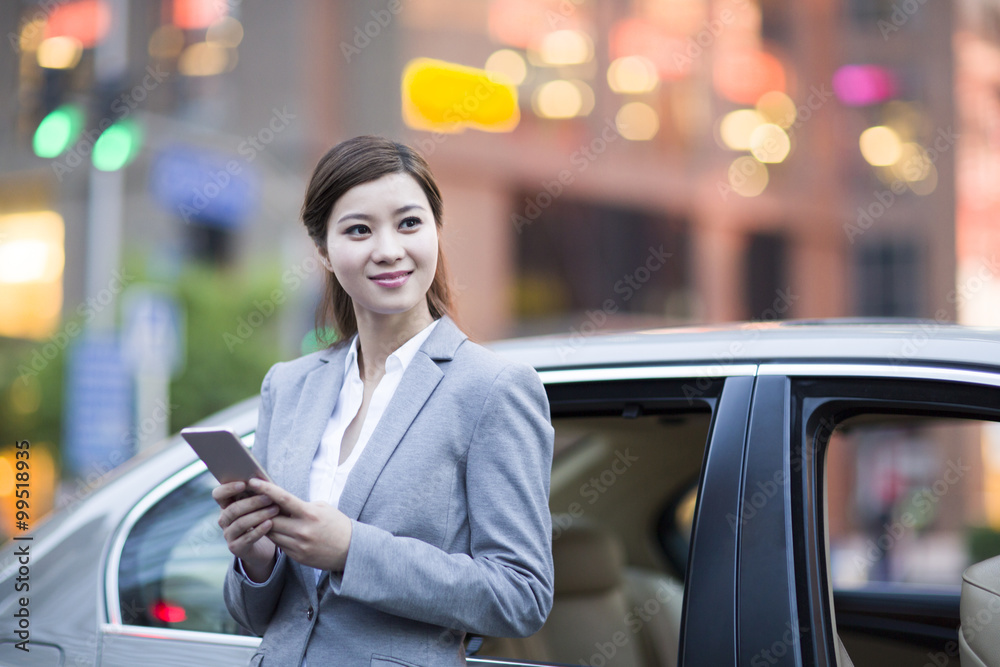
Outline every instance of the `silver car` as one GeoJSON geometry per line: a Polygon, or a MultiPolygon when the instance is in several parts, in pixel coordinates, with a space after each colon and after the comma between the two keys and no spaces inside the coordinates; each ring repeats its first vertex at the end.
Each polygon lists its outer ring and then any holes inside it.
{"type": "MultiPolygon", "coordinates": [[[[530,638],[466,637],[470,665],[570,664],[655,666],[957,664],[961,573],[971,563],[1000,552],[1000,420],[1000,332],[931,322],[879,323],[798,322],[525,338],[488,344],[498,354],[534,365],[546,384],[556,435],[551,494],[556,582],[554,607],[544,627],[530,638]]],[[[217,524],[218,510],[210,494],[215,482],[182,439],[175,437],[120,467],[92,493],[5,545],[0,556],[0,665],[244,665],[260,641],[233,622],[222,600],[222,581],[232,560],[217,524]]],[[[233,429],[252,447],[258,399],[254,397],[198,424],[233,429]]]]}

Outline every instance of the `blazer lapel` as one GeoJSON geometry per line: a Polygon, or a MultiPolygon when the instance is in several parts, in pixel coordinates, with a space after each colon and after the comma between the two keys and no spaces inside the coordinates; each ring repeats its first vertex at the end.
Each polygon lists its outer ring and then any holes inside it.
{"type": "Polygon", "coordinates": [[[454,323],[449,316],[444,315],[408,365],[395,392],[346,482],[338,507],[348,517],[356,520],[360,514],[376,480],[405,433],[444,375],[438,363],[451,360],[457,348],[467,337],[454,323]]]}
{"type": "Polygon", "coordinates": [[[316,368],[306,376],[296,409],[292,436],[296,441],[286,443],[285,455],[278,464],[280,484],[287,490],[302,499],[308,501],[309,495],[309,472],[323,433],[332,415],[343,384],[343,365],[348,349],[346,345],[322,357],[324,364],[316,368]]]}

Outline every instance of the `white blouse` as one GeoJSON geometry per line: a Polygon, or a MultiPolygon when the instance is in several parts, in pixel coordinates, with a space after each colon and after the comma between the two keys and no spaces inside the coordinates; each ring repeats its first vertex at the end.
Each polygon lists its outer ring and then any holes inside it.
{"type": "MultiPolygon", "coordinates": [[[[335,407],[322,436],[310,470],[309,501],[322,500],[337,508],[339,500],[349,475],[367,444],[369,439],[397,388],[404,372],[417,352],[439,321],[435,320],[386,358],[385,373],[374,390],[358,439],[351,453],[343,464],[339,464],[340,448],[344,433],[360,409],[364,391],[357,361],[358,334],[354,335],[345,360],[344,379],[335,407]]],[[[262,586],[266,583],[254,582],[247,577],[241,560],[237,558],[238,568],[251,586],[262,586]]],[[[317,585],[323,571],[313,568],[317,585]]]]}
{"type": "MultiPolygon", "coordinates": [[[[412,337],[386,359],[385,375],[381,378],[373,393],[356,444],[348,457],[343,463],[339,463],[341,444],[345,431],[360,409],[364,391],[364,384],[360,377],[357,356],[358,334],[354,336],[345,360],[344,380],[333,412],[323,434],[310,470],[309,501],[322,500],[337,508],[348,477],[355,464],[361,455],[387,406],[399,385],[404,372],[423,343],[440,320],[435,320],[430,325],[412,337]]],[[[317,583],[321,574],[321,570],[316,570],[317,583]]]]}

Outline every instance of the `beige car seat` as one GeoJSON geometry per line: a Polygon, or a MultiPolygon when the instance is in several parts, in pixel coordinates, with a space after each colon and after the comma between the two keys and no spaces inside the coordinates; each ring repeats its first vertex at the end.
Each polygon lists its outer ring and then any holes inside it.
{"type": "Polygon", "coordinates": [[[959,642],[960,662],[962,667],[1000,667],[1000,556],[971,565],[963,574],[960,608],[961,625],[959,631],[959,642]]]}

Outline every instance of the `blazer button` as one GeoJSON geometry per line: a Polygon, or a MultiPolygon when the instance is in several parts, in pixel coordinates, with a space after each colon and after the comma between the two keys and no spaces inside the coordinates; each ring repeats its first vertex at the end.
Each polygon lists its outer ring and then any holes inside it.
{"type": "Polygon", "coordinates": [[[314,611],[313,607],[310,606],[307,610],[306,615],[308,620],[312,620],[312,619],[314,615],[314,611]]]}

